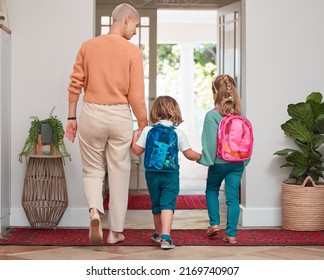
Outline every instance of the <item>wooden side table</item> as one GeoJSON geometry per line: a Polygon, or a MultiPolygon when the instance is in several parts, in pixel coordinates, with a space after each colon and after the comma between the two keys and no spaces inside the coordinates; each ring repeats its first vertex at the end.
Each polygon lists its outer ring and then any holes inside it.
{"type": "Polygon", "coordinates": [[[62,157],[54,155],[31,155],[28,160],[27,169],[24,182],[24,186],[22,198],[22,204],[28,219],[31,226],[37,228],[56,228],[60,221],[68,205],[68,199],[67,188],[62,157]]]}

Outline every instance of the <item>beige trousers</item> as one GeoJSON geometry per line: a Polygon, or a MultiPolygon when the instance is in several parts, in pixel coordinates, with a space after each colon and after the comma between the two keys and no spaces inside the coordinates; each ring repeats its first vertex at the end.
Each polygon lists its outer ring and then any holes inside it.
{"type": "Polygon", "coordinates": [[[83,169],[83,178],[85,193],[88,203],[89,208],[97,208],[99,212],[104,213],[103,204],[103,197],[102,192],[106,170],[108,172],[109,188],[109,199],[108,226],[110,230],[118,232],[123,232],[127,206],[131,163],[130,156],[130,148],[132,136],[132,118],[129,106],[125,104],[117,105],[100,105],[89,103],[84,103],[82,107],[78,124],[78,133],[83,169]]]}

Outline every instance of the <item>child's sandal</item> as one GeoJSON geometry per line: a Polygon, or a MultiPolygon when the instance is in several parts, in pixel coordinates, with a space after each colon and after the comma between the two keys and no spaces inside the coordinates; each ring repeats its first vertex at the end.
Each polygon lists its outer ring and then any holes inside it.
{"type": "Polygon", "coordinates": [[[223,239],[223,241],[231,244],[235,244],[237,241],[235,237],[230,237],[226,235],[225,235],[223,239]]]}
{"type": "Polygon", "coordinates": [[[220,227],[217,225],[212,225],[214,226],[209,226],[206,233],[208,237],[210,237],[214,236],[218,234],[218,231],[220,231],[220,227]]]}

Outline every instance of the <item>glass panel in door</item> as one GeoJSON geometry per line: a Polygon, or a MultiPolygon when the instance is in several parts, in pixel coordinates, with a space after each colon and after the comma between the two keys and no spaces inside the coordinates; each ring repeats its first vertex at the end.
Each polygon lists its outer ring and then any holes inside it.
{"type": "Polygon", "coordinates": [[[240,16],[240,1],[231,5],[222,8],[218,10],[218,44],[219,48],[218,65],[218,70],[219,74],[228,74],[232,76],[236,81],[239,92],[241,92],[240,65],[240,16]]]}

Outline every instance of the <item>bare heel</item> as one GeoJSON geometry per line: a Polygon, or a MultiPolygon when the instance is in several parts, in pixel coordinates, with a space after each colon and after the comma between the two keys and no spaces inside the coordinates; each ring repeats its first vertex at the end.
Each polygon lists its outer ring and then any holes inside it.
{"type": "Polygon", "coordinates": [[[99,215],[100,214],[94,214],[90,221],[89,236],[89,240],[95,245],[101,245],[103,241],[103,234],[101,225],[101,221],[99,215]]]}

